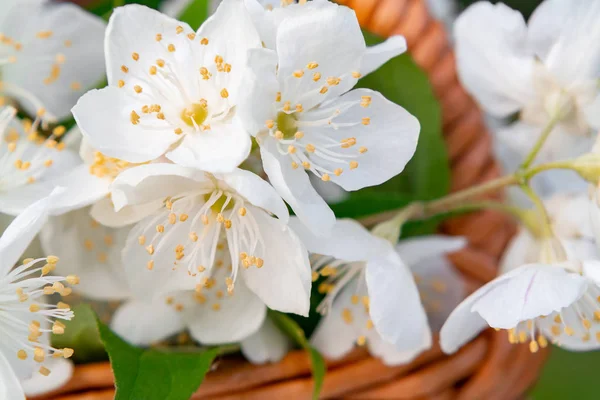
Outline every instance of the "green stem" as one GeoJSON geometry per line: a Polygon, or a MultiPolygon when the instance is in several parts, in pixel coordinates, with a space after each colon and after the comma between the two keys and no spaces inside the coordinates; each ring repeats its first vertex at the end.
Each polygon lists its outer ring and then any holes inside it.
{"type": "Polygon", "coordinates": [[[533,147],[520,167],[519,170],[524,170],[528,169],[535,160],[537,156],[559,120],[559,117],[553,117],[549,122],[541,133],[533,147]]]}
{"type": "Polygon", "coordinates": [[[552,238],[554,235],[552,228],[551,220],[546,208],[542,200],[532,188],[527,184],[521,184],[520,186],[523,191],[529,198],[533,203],[540,216],[541,220],[541,226],[540,233],[543,237],[548,238],[552,238]]]}
{"type": "Polygon", "coordinates": [[[522,172],[520,175],[525,181],[529,180],[534,176],[540,173],[551,170],[560,169],[572,170],[578,172],[573,160],[565,160],[559,161],[551,162],[534,166],[527,170],[522,172]]]}

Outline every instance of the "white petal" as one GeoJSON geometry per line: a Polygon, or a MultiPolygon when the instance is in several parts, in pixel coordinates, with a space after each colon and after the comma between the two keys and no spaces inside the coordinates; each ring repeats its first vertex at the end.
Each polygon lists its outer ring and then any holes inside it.
{"type": "Polygon", "coordinates": [[[335,222],[335,215],[324,200],[320,197],[311,184],[307,173],[301,169],[292,169],[291,162],[288,157],[279,155],[271,140],[266,140],[261,146],[261,155],[264,169],[269,178],[270,182],[280,195],[290,206],[296,215],[314,232],[323,236],[327,236],[335,222]]]}
{"type": "Polygon", "coordinates": [[[159,199],[145,204],[139,205],[126,206],[117,212],[114,208],[114,204],[110,198],[104,198],[95,203],[92,207],[90,213],[93,219],[108,227],[115,228],[119,228],[134,224],[157,211],[159,209],[164,205],[164,199],[159,199]]]}
{"type": "Polygon", "coordinates": [[[80,283],[72,288],[90,299],[107,300],[127,299],[130,295],[130,291],[127,285],[124,268],[121,262],[121,251],[125,244],[128,229],[114,229],[106,227],[93,220],[89,214],[91,208],[88,207],[59,216],[51,217],[40,233],[40,238],[45,253],[58,256],[62,262],[57,264],[55,273],[62,276],[74,274],[80,278],[80,283]]]}
{"type": "Polygon", "coordinates": [[[370,302],[370,314],[376,330],[384,340],[393,344],[398,351],[411,353],[415,356],[421,352],[431,347],[431,333],[425,312],[421,303],[417,288],[410,271],[393,250],[383,254],[379,258],[368,262],[366,268],[366,278],[370,302]]]}
{"type": "Polygon", "coordinates": [[[0,369],[2,370],[2,374],[0,374],[0,398],[9,399],[21,400],[21,399],[25,400],[25,395],[18,379],[10,364],[7,360],[4,354],[0,351],[0,369]]]}
{"type": "Polygon", "coordinates": [[[411,267],[427,258],[438,257],[460,250],[465,247],[467,243],[466,239],[459,237],[452,237],[440,235],[430,235],[425,237],[403,240],[396,246],[396,250],[404,263],[411,267]]]}
{"type": "Polygon", "coordinates": [[[120,336],[132,344],[146,346],[165,339],[184,330],[184,325],[180,315],[173,306],[167,305],[164,298],[158,298],[151,302],[135,300],[131,300],[120,307],[114,314],[111,324],[111,329],[120,336]]]}
{"type": "Polygon", "coordinates": [[[596,260],[587,260],[582,262],[582,267],[583,275],[587,277],[593,281],[598,285],[600,285],[600,261],[596,260]]]}
{"type": "Polygon", "coordinates": [[[593,129],[600,130],[600,96],[597,96],[593,102],[584,109],[585,114],[588,122],[593,129]]]}
{"type": "Polygon", "coordinates": [[[44,366],[51,371],[50,375],[45,376],[38,372],[35,372],[32,378],[20,382],[26,395],[31,397],[40,396],[44,394],[58,389],[64,386],[72,377],[74,369],[73,363],[69,360],[60,358],[53,358],[45,362],[44,366]]]}
{"type": "Polygon", "coordinates": [[[533,82],[532,77],[534,58],[527,54],[527,32],[524,19],[520,13],[509,8],[503,4],[492,5],[486,2],[477,2],[459,16],[455,24],[454,31],[456,42],[456,50],[459,76],[462,82],[488,112],[495,116],[504,117],[517,111],[533,97],[533,82]]]}
{"type": "Polygon", "coordinates": [[[242,0],[224,0],[213,15],[203,23],[196,36],[209,38],[209,46],[204,58],[206,62],[213,62],[216,54],[221,55],[226,62],[232,65],[231,71],[226,77],[222,78],[227,86],[232,104],[236,104],[244,73],[244,68],[246,64],[248,50],[262,47],[260,37],[242,0]]]}
{"type": "Polygon", "coordinates": [[[473,304],[471,310],[480,314],[492,328],[509,329],[515,327],[519,322],[550,314],[574,303],[587,289],[586,279],[576,274],[570,273],[562,268],[539,264],[531,264],[515,270],[508,274],[510,278],[492,287],[473,304]]]}
{"type": "MultiPolygon", "coordinates": [[[[254,268],[242,269],[240,272],[247,286],[271,309],[307,316],[309,311],[310,303],[310,290],[312,282],[310,264],[308,258],[308,252],[300,240],[290,228],[279,220],[271,217],[261,210],[249,209],[248,211],[256,221],[263,241],[267,246],[262,256],[265,264],[260,268],[254,268]]],[[[239,257],[238,254],[232,254],[232,257],[239,257]]]]}
{"type": "Polygon", "coordinates": [[[399,174],[413,156],[416,149],[420,130],[419,121],[405,109],[388,100],[381,94],[368,89],[356,89],[303,115],[299,119],[300,124],[323,119],[324,115],[330,114],[331,124],[323,123],[319,127],[305,129],[303,143],[310,143],[312,138],[321,142],[323,137],[340,143],[340,147],[330,149],[348,158],[336,157],[341,161],[332,161],[319,157],[317,151],[310,158],[313,163],[332,171],[341,167],[343,171],[340,176],[330,174],[331,180],[346,190],[355,190],[380,184],[399,174]],[[349,138],[356,139],[356,144],[345,149],[341,143],[349,138]],[[361,105],[364,98],[369,98],[370,103],[366,108],[361,105]],[[352,160],[357,163],[354,168],[351,164],[352,160]]]}
{"type": "Polygon", "coordinates": [[[418,350],[412,351],[398,351],[393,344],[385,341],[379,335],[375,334],[368,337],[367,344],[371,355],[380,358],[385,365],[390,366],[394,366],[408,364],[422,352],[418,350]]]}
{"type": "Polygon", "coordinates": [[[129,169],[120,174],[115,180],[112,185],[112,198],[117,211],[127,205],[136,205],[148,203],[187,191],[200,188],[204,185],[212,184],[208,177],[202,172],[192,168],[187,168],[172,164],[160,163],[144,165],[129,169]]]}
{"type": "Polygon", "coordinates": [[[356,221],[349,219],[338,219],[329,237],[319,237],[312,233],[296,218],[290,218],[290,225],[300,238],[310,252],[318,254],[331,256],[337,259],[349,262],[366,261],[376,258],[392,250],[390,244],[386,241],[372,234],[365,228],[356,221]]]}
{"type": "Polygon", "coordinates": [[[103,198],[108,194],[111,181],[107,178],[100,178],[94,175],[90,174],[88,165],[82,164],[56,181],[57,185],[65,187],[65,191],[61,195],[56,198],[56,204],[52,208],[52,215],[58,215],[90,205],[103,198]]]}
{"type": "Polygon", "coordinates": [[[183,306],[181,314],[193,338],[206,345],[229,343],[244,340],[257,331],[263,323],[266,317],[266,308],[263,302],[247,288],[241,280],[236,281],[234,292],[232,296],[226,295],[227,291],[222,279],[217,279],[217,286],[212,289],[210,293],[202,294],[210,299],[202,303],[196,300],[193,291],[175,297],[183,306]],[[225,294],[221,299],[215,298],[215,291],[221,289],[225,294]],[[214,305],[218,303],[218,309],[214,305]]]}
{"type": "Polygon", "coordinates": [[[288,338],[280,331],[270,319],[266,318],[263,324],[259,330],[245,339],[241,343],[241,350],[244,356],[253,364],[263,364],[268,362],[275,363],[280,361],[288,352],[291,348],[292,344],[288,338]]]}
{"type": "Polygon", "coordinates": [[[308,110],[326,99],[335,97],[351,89],[357,82],[357,77],[353,76],[353,72],[359,72],[363,56],[366,50],[365,42],[354,11],[348,7],[331,6],[320,8],[318,12],[298,14],[292,18],[288,18],[279,26],[276,43],[279,60],[278,76],[282,87],[283,100],[296,104],[301,103],[308,110]],[[331,86],[325,95],[318,93],[329,77],[342,78],[338,86],[331,86]],[[295,78],[293,74],[297,71],[304,71],[303,77],[295,78]],[[321,73],[321,79],[317,81],[313,80],[313,73],[321,73]],[[307,67],[311,63],[317,63],[318,67],[312,70],[307,67]]]}
{"type": "Polygon", "coordinates": [[[283,223],[287,223],[289,218],[289,212],[284,202],[271,185],[254,173],[242,169],[238,169],[230,173],[217,176],[229,186],[255,206],[262,208],[272,213],[280,219],[283,223]]]}
{"type": "MultiPolygon", "coordinates": [[[[27,91],[40,100],[48,112],[60,120],[69,117],[70,109],[84,92],[101,81],[104,73],[104,59],[102,47],[105,25],[101,19],[72,4],[31,2],[20,2],[18,7],[11,8],[2,22],[2,29],[4,34],[23,44],[22,50],[17,53],[17,63],[2,65],[2,81],[13,84],[27,91]],[[52,34],[46,38],[40,38],[38,33],[48,31],[52,34]],[[58,67],[57,76],[52,75],[53,68],[58,67]]],[[[29,101],[21,101],[28,114],[35,115],[37,110],[29,101]]]]}
{"type": "Polygon", "coordinates": [[[309,178],[313,187],[322,198],[329,204],[335,204],[340,203],[345,200],[349,198],[350,193],[339,186],[325,181],[318,177],[314,174],[309,174],[309,178]]]}
{"type": "Polygon", "coordinates": [[[251,142],[250,137],[238,120],[234,118],[230,123],[213,124],[209,131],[186,135],[181,144],[175,149],[167,153],[167,158],[179,165],[214,173],[220,173],[231,172],[236,168],[246,159],[249,154],[251,146],[251,142]]]}
{"type": "Polygon", "coordinates": [[[18,261],[22,254],[40,230],[47,219],[49,210],[52,204],[55,195],[59,195],[61,190],[57,189],[52,195],[36,202],[27,208],[15,218],[8,228],[3,232],[0,238],[0,254],[2,255],[0,259],[0,276],[4,276],[14,265],[18,261]]]}
{"type": "Polygon", "coordinates": [[[165,153],[172,144],[179,140],[180,136],[174,133],[174,128],[165,120],[156,119],[149,122],[132,123],[132,112],[142,115],[143,101],[127,94],[124,90],[112,85],[103,89],[90,91],[80,98],[72,111],[74,117],[84,136],[95,149],[109,156],[125,160],[134,163],[139,163],[153,160],[165,153]]]}
{"type": "Polygon", "coordinates": [[[549,0],[541,3],[532,14],[528,21],[528,40],[530,46],[541,60],[545,60],[552,48],[567,28],[565,21],[565,16],[569,14],[573,3],[568,0],[549,0]]]}
{"type": "Polygon", "coordinates": [[[553,29],[553,19],[561,18],[560,23],[562,27],[554,45],[548,53],[545,63],[548,67],[559,79],[563,83],[571,83],[586,79],[597,79],[600,69],[600,50],[597,45],[600,40],[600,29],[597,22],[600,17],[600,3],[593,0],[584,0],[576,2],[569,2],[562,0],[551,1],[544,9],[545,16],[552,14],[545,29],[553,29]]]}
{"type": "Polygon", "coordinates": [[[315,331],[312,335],[310,339],[311,344],[321,353],[326,357],[330,359],[339,359],[351,351],[354,347],[359,336],[364,335],[368,332],[366,322],[370,317],[366,314],[362,304],[354,305],[352,301],[352,295],[358,295],[356,296],[366,295],[366,292],[357,290],[357,280],[354,280],[344,287],[334,300],[330,310],[321,319],[315,331]],[[343,317],[350,311],[351,319],[343,317]]]}
{"type": "Polygon", "coordinates": [[[240,89],[240,95],[238,106],[237,114],[250,134],[254,136],[265,129],[266,120],[274,120],[277,113],[275,100],[280,89],[276,74],[278,60],[276,52],[266,49],[254,49],[248,51],[248,66],[244,80],[245,84],[240,89]]]}
{"type": "Polygon", "coordinates": [[[360,70],[361,74],[364,76],[376,70],[391,59],[405,52],[407,49],[406,39],[402,36],[396,35],[389,38],[384,42],[380,44],[367,48],[363,58],[360,70]]]}

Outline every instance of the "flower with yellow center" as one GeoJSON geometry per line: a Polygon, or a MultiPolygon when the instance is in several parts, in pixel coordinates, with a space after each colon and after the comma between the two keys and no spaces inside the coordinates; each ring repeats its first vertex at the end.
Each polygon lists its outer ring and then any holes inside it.
{"type": "Polygon", "coordinates": [[[45,120],[61,120],[69,117],[71,108],[84,91],[98,83],[104,75],[104,60],[102,46],[105,24],[102,19],[91,14],[72,4],[33,0],[3,0],[0,9],[0,95],[4,101],[4,96],[17,100],[31,116],[41,108],[48,110],[43,116],[45,120]]]}
{"type": "Polygon", "coordinates": [[[367,48],[354,11],[327,1],[314,1],[269,11],[261,7],[262,13],[269,17],[273,46],[263,37],[267,47],[248,51],[249,67],[245,80],[246,84],[238,106],[238,114],[259,145],[264,170],[277,191],[292,208],[297,216],[319,234],[326,236],[335,222],[334,214],[312,186],[308,174],[312,174],[324,181],[334,183],[346,190],[355,190],[383,183],[402,171],[416,149],[420,127],[418,120],[401,107],[391,102],[377,92],[365,89],[351,90],[362,76],[366,75],[406,49],[405,39],[397,35],[379,46],[367,48]]]}
{"type": "MultiPolygon", "coordinates": [[[[66,326],[60,320],[69,320],[74,316],[69,306],[63,302],[53,304],[44,302],[45,295],[57,294],[63,296],[70,295],[71,289],[64,284],[78,284],[79,278],[74,275],[65,277],[48,275],[57,268],[58,257],[52,256],[36,259],[26,259],[22,265],[12,268],[46,220],[56,193],[35,203],[22,212],[7,229],[0,239],[0,330],[2,334],[2,345],[0,349],[0,365],[2,369],[0,376],[0,394],[4,398],[23,398],[23,390],[19,381],[28,379],[37,371],[44,376],[51,375],[53,360],[70,358],[73,353],[72,349],[59,349],[52,347],[49,341],[50,333],[63,334],[66,326]]],[[[70,373],[70,369],[59,368],[70,373]]]]}
{"type": "MultiPolygon", "coordinates": [[[[410,270],[389,242],[372,234],[355,221],[346,219],[337,220],[330,237],[325,238],[314,235],[295,217],[289,223],[313,255],[313,280],[319,282],[318,290],[326,295],[318,309],[324,316],[311,340],[315,347],[331,358],[340,358],[356,345],[368,345],[373,354],[383,358],[387,362],[395,364],[407,362],[431,346],[431,333],[424,308],[410,270]]],[[[446,249],[452,250],[463,244],[450,241],[440,246],[428,245],[429,249],[439,247],[440,252],[446,249]]],[[[416,253],[413,246],[410,251],[400,254],[412,261],[424,254],[422,248],[416,253]]]]}
{"type": "Polygon", "coordinates": [[[263,322],[267,306],[272,309],[304,315],[308,314],[311,277],[306,249],[292,230],[287,226],[288,214],[286,206],[271,186],[256,175],[240,169],[228,174],[210,174],[172,164],[154,163],[129,169],[120,174],[112,184],[112,198],[116,209],[106,209],[94,215],[100,223],[117,228],[133,221],[137,222],[129,234],[122,254],[127,282],[135,298],[146,305],[158,298],[173,297],[172,304],[179,311],[197,339],[205,343],[237,341],[255,332],[263,322]],[[183,298],[176,294],[187,291],[183,298]]]}
{"type": "Polygon", "coordinates": [[[106,54],[108,62],[108,87],[85,94],[73,109],[73,113],[84,135],[93,147],[107,156],[135,163],[152,161],[163,155],[175,163],[212,172],[227,172],[236,168],[248,155],[251,145],[250,137],[236,118],[236,109],[248,49],[262,46],[242,0],[225,0],[216,12],[195,32],[187,25],[141,5],[130,5],[116,9],[110,19],[106,37],[106,54]]]}

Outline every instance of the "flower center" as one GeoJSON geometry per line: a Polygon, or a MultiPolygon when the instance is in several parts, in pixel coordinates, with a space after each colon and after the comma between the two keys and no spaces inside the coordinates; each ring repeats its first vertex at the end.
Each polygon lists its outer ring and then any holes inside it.
{"type": "MultiPolygon", "coordinates": [[[[232,209],[234,206],[235,201],[232,197],[225,194],[223,194],[210,206],[211,210],[218,214],[232,209]]],[[[209,202],[212,195],[212,194],[205,194],[204,197],[205,202],[209,202]]]]}
{"type": "Polygon", "coordinates": [[[185,108],[181,113],[181,118],[188,126],[193,127],[197,127],[201,126],[208,116],[208,109],[207,102],[204,100],[199,103],[193,103],[189,108],[185,108]]]}
{"type": "Polygon", "coordinates": [[[294,114],[288,114],[284,112],[279,112],[277,116],[277,128],[283,135],[283,139],[290,140],[288,139],[293,139],[298,131],[297,120],[294,114]]]}

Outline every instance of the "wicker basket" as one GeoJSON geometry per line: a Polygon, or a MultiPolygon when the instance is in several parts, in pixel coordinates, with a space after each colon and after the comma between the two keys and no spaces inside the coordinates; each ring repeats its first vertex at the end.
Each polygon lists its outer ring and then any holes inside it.
{"type": "MultiPolygon", "coordinates": [[[[390,368],[368,355],[364,349],[357,349],[344,359],[330,362],[322,392],[322,398],[374,399],[467,399],[507,400],[521,398],[536,380],[548,353],[547,348],[531,355],[527,345],[509,345],[505,332],[488,330],[452,356],[444,356],[438,345],[423,354],[411,364],[390,368]]],[[[499,176],[500,169],[491,153],[491,140],[478,107],[457,81],[454,55],[442,24],[431,17],[423,0],[337,0],[355,9],[362,26],[378,35],[402,34],[406,37],[412,57],[426,72],[442,105],[444,132],[453,171],[452,189],[457,190],[499,176]]],[[[219,360],[193,398],[198,399],[310,399],[313,385],[310,374],[310,363],[304,352],[296,351],[287,355],[280,363],[254,366],[240,358],[230,357],[219,360]]],[[[451,256],[451,260],[462,274],[470,290],[474,290],[496,276],[498,258],[516,229],[510,220],[494,212],[482,212],[448,221],[443,228],[444,233],[466,236],[470,247],[451,256]]],[[[60,392],[46,398],[65,400],[108,400],[114,397],[113,378],[109,363],[79,365],[72,380],[60,392]]]]}

